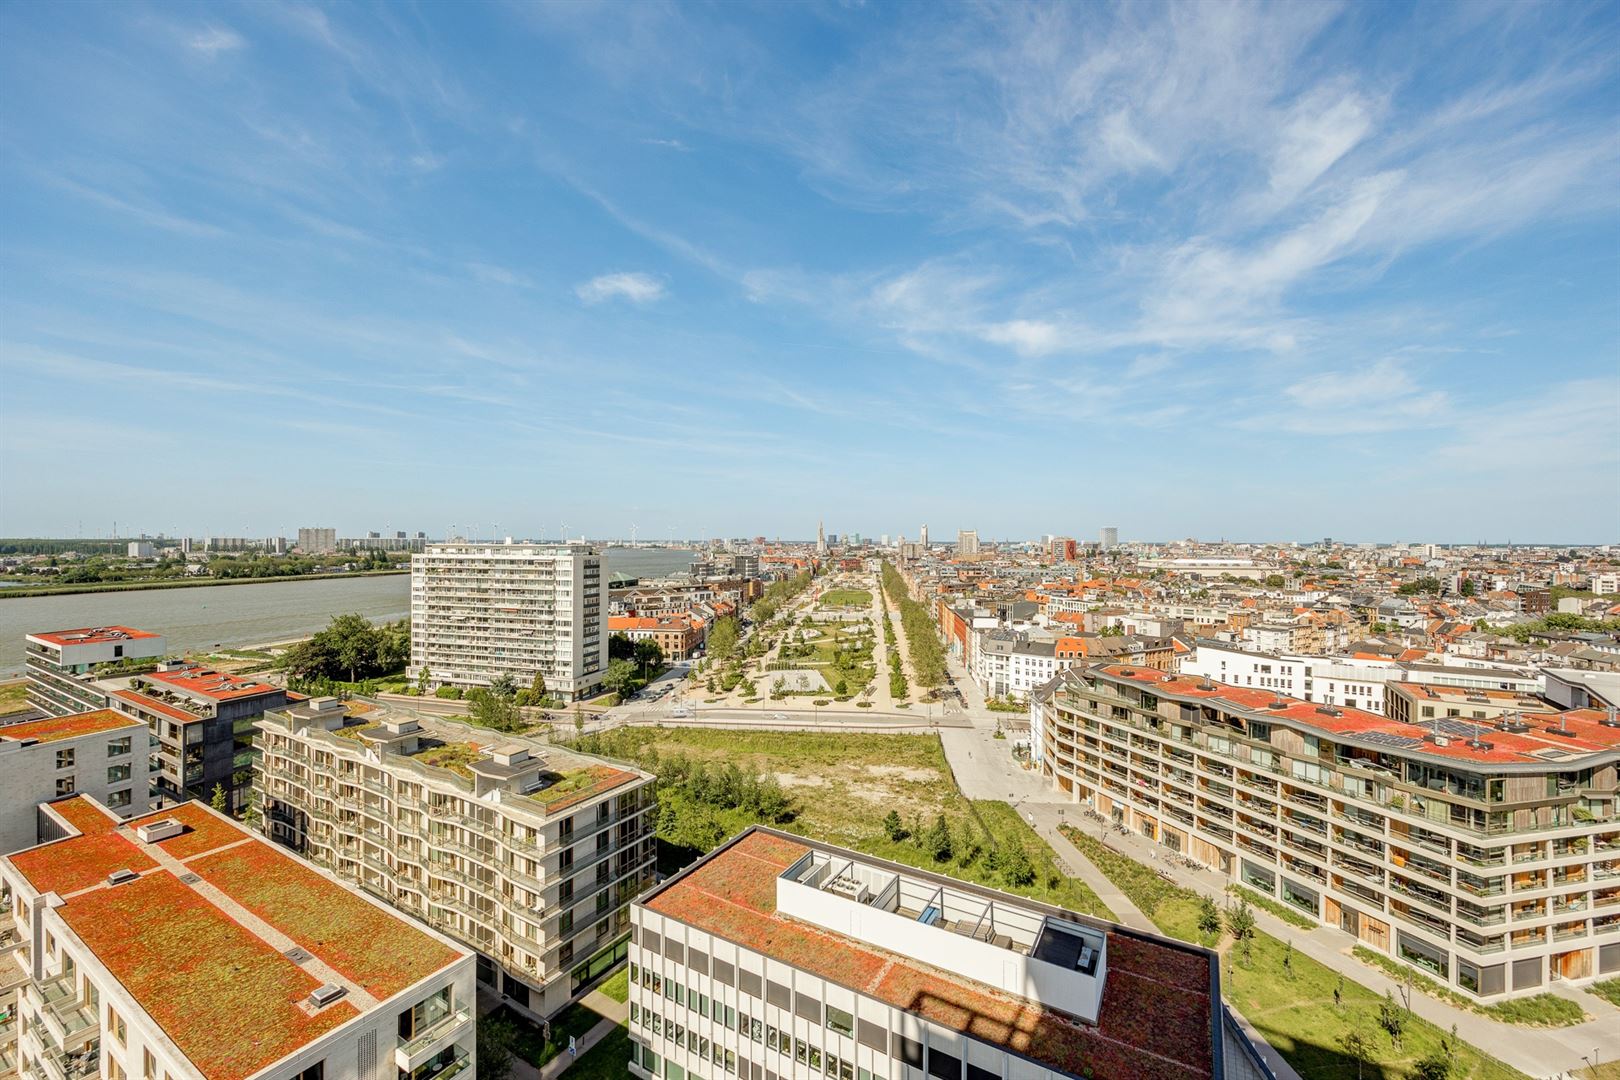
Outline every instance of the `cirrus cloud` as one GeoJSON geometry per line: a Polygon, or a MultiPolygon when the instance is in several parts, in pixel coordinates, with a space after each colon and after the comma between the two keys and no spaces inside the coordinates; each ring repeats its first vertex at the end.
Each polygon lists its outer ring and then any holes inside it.
{"type": "Polygon", "coordinates": [[[595,304],[614,299],[622,299],[639,304],[654,302],[664,297],[667,291],[662,281],[648,274],[640,272],[617,272],[598,276],[575,287],[575,294],[587,304],[595,304]]]}

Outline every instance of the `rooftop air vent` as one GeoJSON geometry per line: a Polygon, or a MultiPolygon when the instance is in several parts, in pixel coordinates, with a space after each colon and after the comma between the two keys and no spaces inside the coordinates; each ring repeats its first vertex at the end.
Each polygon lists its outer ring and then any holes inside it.
{"type": "Polygon", "coordinates": [[[1574,731],[1561,725],[1550,725],[1545,730],[1547,734],[1559,736],[1567,738],[1575,738],[1576,734],[1574,731]]]}
{"type": "Polygon", "coordinates": [[[1267,708],[1274,710],[1279,710],[1287,708],[1290,703],[1279,695],[1267,704],[1267,708]]]}
{"type": "Polygon", "coordinates": [[[311,959],[312,955],[302,948],[296,946],[286,951],[282,954],[294,963],[301,964],[311,959]]]}
{"type": "Polygon", "coordinates": [[[1477,738],[1467,740],[1466,745],[1471,749],[1478,751],[1489,751],[1495,749],[1494,744],[1477,738]]]}
{"type": "Polygon", "coordinates": [[[1130,677],[1135,674],[1134,670],[1130,668],[1121,668],[1120,674],[1125,677],[1130,677]]]}
{"type": "Polygon", "coordinates": [[[1316,711],[1320,714],[1332,717],[1337,717],[1342,715],[1342,711],[1330,705],[1320,705],[1316,711]]]}
{"type": "Polygon", "coordinates": [[[1439,747],[1444,747],[1449,746],[1450,740],[1450,736],[1439,734],[1433,734],[1425,736],[1425,740],[1430,742],[1439,747]]]}
{"type": "Polygon", "coordinates": [[[110,886],[116,886],[135,880],[140,876],[135,872],[126,868],[116,870],[108,875],[107,881],[110,886]]]}
{"type": "Polygon", "coordinates": [[[346,989],[335,984],[329,983],[322,985],[310,993],[310,1001],[318,1008],[322,1008],[335,1002],[346,994],[346,989]]]}
{"type": "Polygon", "coordinates": [[[184,830],[184,826],[176,819],[170,818],[146,823],[138,826],[135,831],[140,840],[145,843],[153,843],[180,835],[184,830]]]}
{"type": "Polygon", "coordinates": [[[1620,728],[1620,709],[1611,707],[1599,721],[1601,725],[1612,728],[1620,728]]]}

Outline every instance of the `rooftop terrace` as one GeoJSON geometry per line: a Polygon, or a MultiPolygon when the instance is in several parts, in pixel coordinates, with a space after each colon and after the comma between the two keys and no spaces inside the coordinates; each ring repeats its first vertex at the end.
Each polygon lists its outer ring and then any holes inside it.
{"type": "Polygon", "coordinates": [[[114,711],[105,709],[8,725],[0,728],[0,741],[8,740],[13,741],[34,740],[42,744],[113,731],[125,727],[136,728],[143,726],[139,721],[114,711]]]}
{"type": "Polygon", "coordinates": [[[755,827],[643,898],[645,908],[771,957],[938,1024],[1076,1076],[1088,1065],[1099,1076],[1189,1080],[1214,1074],[1216,983],[1208,952],[1018,898],[755,827]],[[1012,993],[1000,986],[1003,972],[978,978],[948,966],[974,968],[959,958],[971,944],[1025,962],[1026,974],[1042,963],[1094,981],[1099,995],[1091,1022],[1029,993],[1012,993]],[[851,922],[849,908],[857,903],[884,917],[859,936],[833,930],[795,887],[841,904],[845,927],[870,925],[863,918],[851,922]],[[936,944],[893,937],[889,917],[942,936],[936,944]],[[932,892],[941,892],[939,911],[925,924],[932,892]],[[1088,958],[1080,949],[1099,945],[1088,958]],[[986,904],[995,907],[986,924],[986,904]]]}
{"type": "MultiPolygon", "coordinates": [[[[1567,765],[1593,754],[1620,755],[1620,726],[1610,725],[1608,716],[1596,710],[1548,711],[1518,716],[1522,730],[1504,726],[1500,720],[1473,721],[1451,718],[1409,723],[1362,710],[1305,702],[1266,690],[1236,687],[1193,676],[1183,676],[1124,665],[1108,665],[1088,670],[1137,684],[1154,695],[1231,709],[1273,721],[1281,719],[1377,749],[1430,756],[1478,765],[1547,764],[1567,765]]],[[[1072,671],[1068,675],[1082,679],[1086,672],[1072,671]]]]}
{"type": "Polygon", "coordinates": [[[104,626],[35,633],[26,636],[37,640],[61,646],[77,646],[123,642],[159,638],[158,634],[125,626],[104,626]]]}
{"type": "Polygon", "coordinates": [[[320,874],[199,803],[188,803],[121,824],[91,799],[74,797],[47,805],[71,836],[13,855],[7,860],[37,892],[57,892],[65,902],[58,910],[65,922],[203,1074],[218,1080],[234,1080],[251,1075],[460,958],[460,951],[320,874]],[[336,1002],[317,1008],[308,995],[327,982],[346,991],[336,1002]],[[119,869],[138,876],[115,886],[107,879],[119,869]],[[142,838],[141,827],[166,822],[175,824],[142,838]]]}

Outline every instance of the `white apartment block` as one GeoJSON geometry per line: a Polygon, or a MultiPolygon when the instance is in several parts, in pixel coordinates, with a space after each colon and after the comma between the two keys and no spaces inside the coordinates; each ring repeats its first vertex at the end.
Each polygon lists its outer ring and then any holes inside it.
{"type": "Polygon", "coordinates": [[[1620,975],[1620,719],[1593,709],[1500,716],[1494,721],[1445,717],[1412,722],[1187,676],[1113,665],[1070,669],[1041,691],[1031,709],[1032,757],[1059,790],[1135,832],[1224,873],[1460,990],[1485,999],[1542,992],[1554,981],[1583,982],[1620,975]]]}
{"type": "Polygon", "coordinates": [[[1620,573],[1606,573],[1602,574],[1593,574],[1591,584],[1591,591],[1598,596],[1606,596],[1620,594],[1620,573]]]}
{"type": "Polygon", "coordinates": [[[57,716],[105,708],[109,704],[105,692],[93,684],[96,669],[126,661],[159,658],[165,654],[166,644],[162,635],[123,626],[106,626],[30,634],[25,637],[25,669],[29,704],[48,715],[57,716]]]}
{"type": "Polygon", "coordinates": [[[0,855],[38,844],[38,805],[76,793],[91,795],[122,818],[145,813],[149,805],[149,767],[148,736],[144,723],[110,710],[56,717],[0,727],[0,855]]]}
{"type": "Polygon", "coordinates": [[[633,909],[629,1012],[632,1045],[628,1073],[643,1080],[733,1076],[746,1080],[1057,1080],[1091,1075],[1230,1080],[1260,1076],[1252,1048],[1236,1031],[1219,997],[1219,966],[1209,951],[997,891],[756,826],[638,899],[633,909]],[[1139,988],[1169,982],[1175,990],[1146,1003],[1139,988]]]}
{"type": "Polygon", "coordinates": [[[651,883],[655,859],[653,776],[635,768],[442,718],[369,714],[351,720],[341,704],[329,698],[267,714],[259,720],[262,759],[255,777],[266,834],[348,881],[478,951],[478,979],[515,1006],[541,1018],[552,1015],[576,997],[626,954],[630,899],[651,883]]]}
{"type": "Polygon", "coordinates": [[[0,859],[0,925],[14,940],[0,950],[0,1008],[13,1015],[11,1067],[27,1080],[399,1080],[445,1080],[476,1077],[474,960],[470,952],[330,879],[200,803],[187,803],[126,823],[92,800],[75,796],[39,809],[55,839],[0,859]]]}
{"type": "Polygon", "coordinates": [[[1385,710],[1385,684],[1406,679],[1405,669],[1394,661],[1281,653],[1245,648],[1222,642],[1199,640],[1193,654],[1181,658],[1180,672],[1233,686],[1271,690],[1300,700],[1369,711],[1381,715],[1385,710]]]}
{"type": "Polygon", "coordinates": [[[590,696],[600,685],[607,663],[605,559],[588,545],[455,542],[430,545],[412,558],[411,622],[413,675],[426,666],[433,684],[468,687],[486,685],[501,675],[510,675],[524,686],[541,673],[550,692],[570,699],[590,696]]]}

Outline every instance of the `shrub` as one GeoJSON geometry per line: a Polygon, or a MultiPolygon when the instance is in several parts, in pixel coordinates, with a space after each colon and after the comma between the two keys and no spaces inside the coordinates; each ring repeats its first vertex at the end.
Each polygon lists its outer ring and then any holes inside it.
{"type": "Polygon", "coordinates": [[[441,686],[435,692],[435,697],[447,700],[461,700],[464,696],[462,688],[454,686],[441,686]]]}

